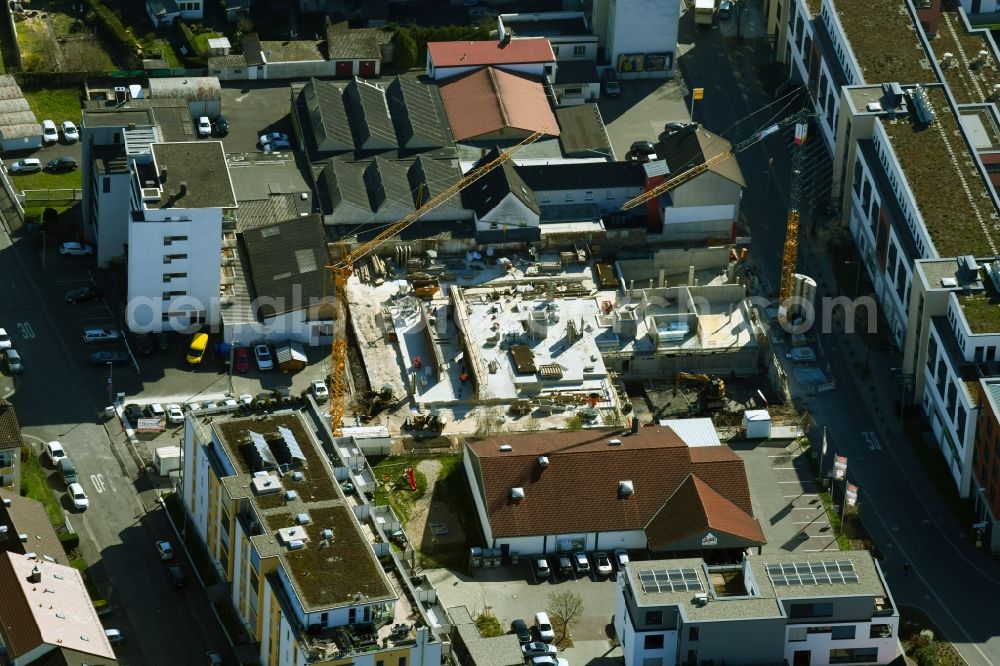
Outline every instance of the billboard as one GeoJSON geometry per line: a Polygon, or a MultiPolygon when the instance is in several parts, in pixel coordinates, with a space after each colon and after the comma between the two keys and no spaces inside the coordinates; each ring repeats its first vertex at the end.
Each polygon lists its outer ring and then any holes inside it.
{"type": "Polygon", "coordinates": [[[645,54],[620,54],[618,62],[618,71],[622,73],[628,73],[644,71],[645,61],[645,54]]]}
{"type": "Polygon", "coordinates": [[[672,67],[673,53],[668,52],[662,53],[651,53],[645,55],[644,67],[644,71],[669,71],[672,67]]]}

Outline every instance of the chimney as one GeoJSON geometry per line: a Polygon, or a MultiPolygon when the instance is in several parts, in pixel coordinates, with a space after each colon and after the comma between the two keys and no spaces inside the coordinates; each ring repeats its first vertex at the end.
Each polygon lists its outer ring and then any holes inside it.
{"type": "Polygon", "coordinates": [[[693,286],[695,283],[695,267],[691,264],[688,269],[688,286],[693,286]]]}
{"type": "Polygon", "coordinates": [[[40,583],[41,579],[41,574],[40,570],[36,564],[33,568],[29,576],[29,582],[35,584],[40,583]]]}
{"type": "Polygon", "coordinates": [[[167,182],[168,176],[168,171],[167,167],[163,167],[160,172],[160,183],[163,184],[167,182]]]}

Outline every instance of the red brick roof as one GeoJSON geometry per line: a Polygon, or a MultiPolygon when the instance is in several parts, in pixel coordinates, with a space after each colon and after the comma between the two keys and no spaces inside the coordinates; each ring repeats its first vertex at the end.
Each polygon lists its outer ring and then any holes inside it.
{"type": "Polygon", "coordinates": [[[467,449],[477,473],[493,537],[507,537],[559,533],[644,529],[693,472],[715,495],[703,494],[707,514],[720,523],[747,532],[746,519],[754,522],[748,485],[742,460],[726,447],[688,448],[676,433],[667,427],[644,427],[635,436],[613,431],[543,432],[527,434],[504,434],[469,444],[467,449]],[[634,495],[623,497],[619,491],[619,481],[633,481],[634,495]],[[515,487],[524,488],[524,500],[512,500],[509,493],[515,487]],[[537,459],[544,454],[550,463],[542,468],[537,459]],[[613,437],[623,442],[618,447],[608,444],[613,437]],[[508,453],[499,449],[506,443],[513,448],[508,453]],[[718,503],[716,495],[727,503],[718,503]],[[727,512],[741,514],[727,517],[727,512]]]}
{"type": "Polygon", "coordinates": [[[678,541],[703,534],[708,530],[733,536],[757,544],[767,543],[757,520],[696,475],[690,474],[650,521],[645,530],[649,547],[654,550],[665,550],[678,541]]]}
{"type": "Polygon", "coordinates": [[[552,136],[559,136],[558,124],[541,81],[535,77],[512,73],[490,67],[486,67],[446,81],[439,86],[445,110],[455,139],[461,141],[509,129],[520,131],[526,135],[541,130],[552,136]]]}
{"type": "Polygon", "coordinates": [[[542,37],[513,39],[504,44],[497,40],[473,41],[428,42],[427,47],[429,56],[434,67],[462,67],[513,64],[546,63],[555,62],[555,57],[548,40],[542,37]]]}

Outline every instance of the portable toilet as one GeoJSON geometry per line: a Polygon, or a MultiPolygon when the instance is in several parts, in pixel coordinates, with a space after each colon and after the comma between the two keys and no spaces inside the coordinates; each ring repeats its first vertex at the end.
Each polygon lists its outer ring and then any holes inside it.
{"type": "Polygon", "coordinates": [[[746,439],[766,439],[770,437],[771,427],[771,418],[767,410],[747,410],[744,412],[743,425],[746,439]]]}

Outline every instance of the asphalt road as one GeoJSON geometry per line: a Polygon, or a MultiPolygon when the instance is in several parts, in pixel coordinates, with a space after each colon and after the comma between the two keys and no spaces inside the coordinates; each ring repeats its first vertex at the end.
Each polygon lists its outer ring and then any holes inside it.
{"type": "MultiPolygon", "coordinates": [[[[81,537],[81,549],[97,587],[116,609],[105,622],[122,630],[127,642],[118,652],[123,664],[160,664],[195,663],[210,649],[226,651],[226,641],[187,562],[181,561],[190,582],[184,590],[170,590],[153,546],[154,540],[172,537],[163,510],[147,499],[148,509],[144,507],[134,482],[140,475],[115,422],[105,422],[98,412],[105,406],[106,369],[86,366],[87,348],[79,338],[81,327],[109,320],[110,311],[101,305],[69,307],[61,300],[66,290],[90,281],[87,258],[79,261],[48,252],[45,273],[41,269],[40,253],[32,249],[27,239],[12,240],[5,229],[0,230],[0,280],[4,293],[0,325],[8,330],[24,358],[25,368],[8,399],[15,405],[24,438],[37,452],[46,441],[59,439],[74,462],[91,504],[86,513],[70,513],[69,522],[81,537]]],[[[55,474],[49,481],[66,508],[63,484],[55,474]]]]}
{"type": "MultiPolygon", "coordinates": [[[[926,477],[903,434],[892,405],[897,393],[889,369],[896,364],[888,356],[872,352],[870,377],[857,376],[849,349],[855,348],[854,359],[860,356],[861,340],[842,334],[824,333],[819,336],[828,366],[832,371],[838,389],[801,402],[819,425],[828,428],[831,455],[835,452],[849,457],[848,478],[861,487],[859,504],[863,521],[884,558],[881,562],[897,605],[916,605],[929,614],[970,665],[1000,664],[1000,609],[994,601],[1000,593],[1000,567],[971,543],[971,526],[958,524],[926,477]],[[903,562],[910,562],[911,572],[904,576],[903,562]]],[[[774,101],[762,91],[750,64],[765,58],[766,45],[723,41],[718,30],[685,33],[682,27],[682,47],[696,57],[685,57],[681,64],[689,88],[705,84],[706,100],[696,112],[696,119],[714,131],[722,131],[774,101]]],[[[774,136],[740,154],[738,160],[747,183],[743,207],[752,231],[752,260],[762,281],[757,293],[774,296],[778,287],[788,199],[789,139],[774,136]]],[[[821,295],[836,288],[832,273],[821,249],[807,254],[811,225],[807,222],[800,230],[799,266],[818,279],[821,295]]],[[[754,116],[758,128],[779,108],[772,107],[754,116]]]]}

